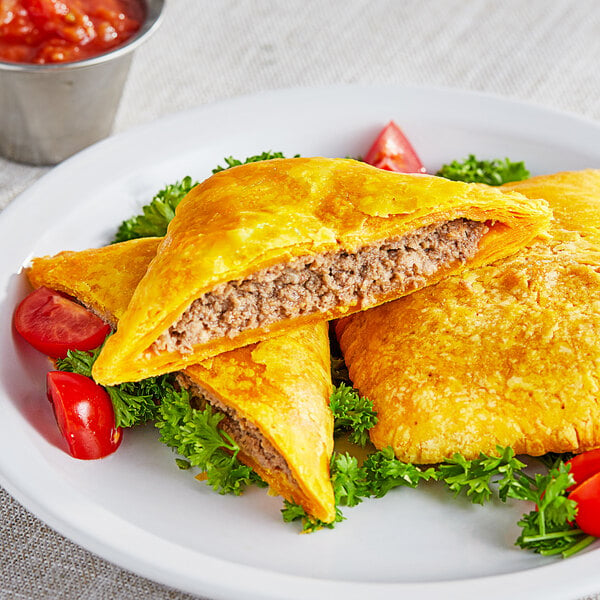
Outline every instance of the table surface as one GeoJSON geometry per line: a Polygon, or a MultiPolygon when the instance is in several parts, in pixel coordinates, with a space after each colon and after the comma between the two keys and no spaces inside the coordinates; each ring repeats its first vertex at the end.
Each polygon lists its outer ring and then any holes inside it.
{"type": "MultiPolygon", "coordinates": [[[[595,0],[503,0],[335,0],[327,2],[312,0],[168,0],[161,29],[136,52],[114,129],[118,132],[173,112],[235,96],[271,89],[334,84],[413,84],[443,86],[489,92],[579,114],[600,120],[600,4],[595,0]]],[[[191,596],[137,576],[99,558],[66,540],[24,509],[0,487],[0,599],[67,598],[165,598],[182,600],[191,596]]],[[[0,210],[49,169],[15,164],[0,159],[0,210]]]]}

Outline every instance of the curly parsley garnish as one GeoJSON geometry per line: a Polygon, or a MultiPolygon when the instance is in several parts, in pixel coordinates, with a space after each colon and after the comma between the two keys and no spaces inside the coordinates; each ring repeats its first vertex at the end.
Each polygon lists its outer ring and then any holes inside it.
{"type": "Polygon", "coordinates": [[[364,472],[365,486],[370,496],[380,498],[387,494],[390,490],[400,486],[416,488],[420,482],[438,479],[439,475],[433,467],[426,468],[425,470],[410,463],[405,463],[397,459],[392,448],[388,447],[380,451],[370,454],[364,462],[362,466],[364,472]]]}
{"type": "Polygon", "coordinates": [[[596,538],[588,535],[576,528],[573,524],[577,511],[577,502],[568,498],[567,489],[575,483],[570,471],[570,466],[559,460],[545,475],[537,474],[533,478],[523,473],[519,474],[520,489],[511,490],[509,496],[535,503],[536,509],[524,515],[518,524],[523,530],[515,544],[543,555],[553,555],[560,554],[565,558],[581,550],[593,542],[596,538]]]}
{"type": "MultiPolygon", "coordinates": [[[[219,165],[215,168],[211,170],[213,174],[226,170],[232,167],[239,166],[245,164],[280,158],[286,158],[282,152],[277,152],[267,151],[260,154],[248,157],[242,161],[231,156],[223,158],[227,166],[221,166],[219,165]]],[[[297,158],[301,156],[297,154],[292,157],[297,158]]]]}
{"type": "Polygon", "coordinates": [[[439,465],[437,472],[439,477],[456,496],[464,492],[473,503],[483,504],[489,500],[494,494],[490,483],[494,482],[498,487],[498,495],[504,502],[515,484],[515,477],[526,465],[514,457],[514,451],[510,448],[497,447],[498,456],[491,456],[481,453],[477,459],[468,461],[461,454],[456,454],[450,459],[439,465]]]}
{"type": "Polygon", "coordinates": [[[525,166],[524,162],[514,162],[509,159],[479,160],[472,153],[467,158],[461,161],[456,160],[448,164],[442,166],[437,175],[448,179],[470,183],[482,183],[493,186],[498,186],[509,182],[520,181],[529,178],[530,173],[525,166]]]}
{"type": "Polygon", "coordinates": [[[369,438],[368,432],[377,422],[377,414],[373,407],[373,403],[368,399],[360,396],[355,389],[341,382],[335,389],[330,399],[330,408],[334,416],[334,429],[335,433],[339,433],[343,431],[350,431],[349,440],[354,443],[360,446],[365,446],[369,438]]]}
{"type": "Polygon", "coordinates": [[[209,404],[203,409],[195,409],[190,404],[188,391],[184,390],[178,391],[171,389],[162,400],[158,413],[156,425],[160,432],[160,440],[187,460],[190,466],[197,467],[206,473],[207,483],[221,494],[231,493],[239,496],[248,484],[263,483],[252,469],[241,463],[237,458],[240,448],[230,435],[218,427],[225,415],[213,411],[209,404]]]}
{"type": "Polygon", "coordinates": [[[148,205],[143,206],[141,214],[124,221],[119,227],[114,239],[113,243],[123,242],[128,240],[146,237],[163,237],[166,233],[168,225],[175,215],[176,208],[183,198],[198,183],[188,176],[175,183],[168,185],[157,193],[148,205]]]}
{"type": "Polygon", "coordinates": [[[370,454],[361,466],[357,458],[347,453],[333,453],[330,464],[330,474],[334,495],[336,510],[336,519],[331,523],[325,523],[307,514],[299,505],[286,501],[282,510],[283,519],[287,522],[302,520],[303,533],[315,531],[322,528],[333,528],[335,524],[345,520],[340,507],[354,507],[368,497],[382,497],[393,488],[403,486],[415,488],[419,482],[436,478],[435,469],[429,468],[424,471],[417,466],[397,460],[391,448],[370,454]]]}
{"type": "Polygon", "coordinates": [[[515,543],[520,547],[545,555],[561,555],[566,558],[583,549],[595,541],[595,537],[587,535],[573,525],[577,509],[576,502],[568,498],[567,489],[575,482],[569,472],[569,466],[558,458],[547,474],[531,477],[524,472],[526,465],[514,457],[513,449],[498,446],[495,457],[481,453],[477,459],[469,460],[458,454],[434,467],[424,468],[397,460],[391,447],[369,454],[361,466],[356,458],[348,454],[333,453],[330,471],[336,506],[336,518],[333,523],[324,523],[306,514],[302,507],[286,501],[282,513],[286,522],[302,519],[303,532],[311,532],[324,527],[333,528],[336,523],[345,519],[341,511],[342,506],[352,507],[369,497],[381,498],[397,486],[416,488],[421,482],[441,480],[455,496],[463,494],[473,503],[483,504],[495,496],[504,501],[510,498],[532,502],[536,508],[523,516],[518,523],[523,531],[515,543]]]}

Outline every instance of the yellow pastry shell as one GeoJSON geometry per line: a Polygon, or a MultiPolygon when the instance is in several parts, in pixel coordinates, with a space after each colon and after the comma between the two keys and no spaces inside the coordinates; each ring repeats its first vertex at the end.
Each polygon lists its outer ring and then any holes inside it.
{"type": "MultiPolygon", "coordinates": [[[[432,176],[391,173],[353,160],[318,158],[298,158],[266,161],[236,167],[215,175],[193,189],[181,203],[165,237],[121,320],[116,334],[110,338],[94,367],[94,376],[101,383],[109,385],[176,370],[222,352],[277,335],[300,325],[339,317],[361,309],[357,302],[320,313],[305,315],[194,346],[191,353],[155,351],[152,344],[180,317],[196,298],[222,284],[277,264],[284,264],[296,257],[335,251],[355,252],[361,247],[395,236],[401,236],[427,225],[463,218],[494,224],[481,241],[478,253],[469,266],[483,264],[513,253],[546,228],[551,214],[544,200],[529,199],[517,193],[503,193],[485,186],[455,182],[432,176]]],[[[464,267],[461,263],[436,273],[429,284],[464,267]]],[[[380,303],[397,297],[398,291],[379,298],[380,303]]]]}

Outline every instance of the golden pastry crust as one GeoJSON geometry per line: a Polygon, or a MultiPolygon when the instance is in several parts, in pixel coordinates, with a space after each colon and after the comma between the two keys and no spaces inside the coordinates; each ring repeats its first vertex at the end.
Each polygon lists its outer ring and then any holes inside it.
{"type": "Polygon", "coordinates": [[[583,171],[535,178],[509,188],[547,199],[557,215],[550,233],[514,256],[446,280],[397,301],[340,321],[336,327],[352,380],[362,394],[373,400],[380,421],[370,434],[376,447],[392,446],[400,460],[421,463],[436,463],[459,452],[471,460],[481,452],[494,453],[497,444],[511,447],[518,453],[540,455],[549,452],[579,452],[600,446],[600,246],[588,219],[600,217],[600,171],[583,171]]]}
{"type": "Polygon", "coordinates": [[[56,255],[34,258],[30,266],[25,269],[28,278],[34,288],[45,286],[72,296],[88,307],[114,327],[125,311],[135,289],[145,273],[148,265],[155,255],[161,238],[142,238],[97,249],[86,250],[81,252],[65,251],[56,255]]]}
{"type": "MultiPolygon", "coordinates": [[[[239,458],[257,471],[272,489],[287,499],[303,506],[307,513],[327,522],[335,519],[334,497],[329,474],[329,463],[333,449],[333,418],[328,406],[331,387],[328,329],[324,322],[299,328],[286,335],[220,355],[188,368],[185,373],[194,383],[209,391],[241,418],[251,422],[283,457],[294,477],[292,482],[281,471],[264,469],[249,455],[240,452],[239,458]]],[[[157,238],[136,240],[80,252],[64,252],[52,257],[35,258],[26,272],[34,288],[44,286],[62,291],[80,300],[112,323],[116,323],[124,312],[135,288],[143,276],[159,242],[157,238]]]]}
{"type": "Polygon", "coordinates": [[[501,189],[519,192],[529,197],[547,199],[551,206],[556,223],[561,228],[578,232],[581,236],[595,243],[600,243],[600,205],[598,194],[600,187],[600,171],[594,168],[575,172],[560,172],[555,174],[533,177],[527,180],[503,185],[501,189]]]}
{"type": "MultiPolygon", "coordinates": [[[[178,320],[195,299],[227,282],[238,280],[267,267],[290,262],[296,257],[343,251],[353,253],[363,246],[395,236],[401,236],[425,226],[462,218],[494,224],[481,240],[478,252],[469,266],[482,264],[510,254],[527,243],[548,224],[550,213],[545,202],[477,185],[454,182],[431,176],[391,173],[351,160],[316,158],[265,161],[233,168],[215,175],[193,189],[181,203],[155,258],[137,289],[115,335],[109,340],[95,365],[94,374],[100,383],[113,384],[176,370],[212,355],[277,335],[299,325],[338,317],[365,308],[356,302],[323,312],[304,315],[196,345],[190,353],[156,351],[152,346],[159,336],[178,320]]],[[[429,283],[464,267],[461,263],[434,274],[429,283]]],[[[398,297],[396,291],[378,298],[379,303],[398,297]]]]}

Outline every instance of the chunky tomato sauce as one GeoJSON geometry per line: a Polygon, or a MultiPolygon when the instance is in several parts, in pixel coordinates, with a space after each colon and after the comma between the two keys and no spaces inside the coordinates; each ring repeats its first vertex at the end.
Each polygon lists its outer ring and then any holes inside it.
{"type": "Polygon", "coordinates": [[[44,64],[69,62],[97,56],[123,43],[139,29],[144,18],[144,8],[141,0],[0,0],[0,61],[44,64]]]}

